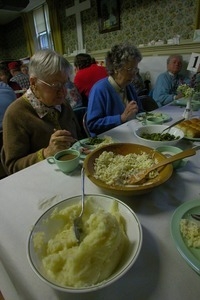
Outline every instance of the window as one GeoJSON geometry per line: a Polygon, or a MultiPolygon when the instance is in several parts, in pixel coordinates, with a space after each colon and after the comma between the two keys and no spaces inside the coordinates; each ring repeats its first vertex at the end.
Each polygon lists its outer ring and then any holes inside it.
{"type": "Polygon", "coordinates": [[[52,49],[54,48],[53,45],[50,28],[49,21],[48,7],[47,4],[45,4],[40,7],[34,10],[33,11],[33,15],[35,31],[36,32],[38,48],[41,49],[52,49]]]}

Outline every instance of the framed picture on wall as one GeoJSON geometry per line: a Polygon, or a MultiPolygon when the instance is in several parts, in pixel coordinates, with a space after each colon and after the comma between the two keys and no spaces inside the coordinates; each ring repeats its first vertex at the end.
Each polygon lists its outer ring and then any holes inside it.
{"type": "Polygon", "coordinates": [[[99,26],[99,33],[104,33],[113,31],[121,29],[120,28],[120,1],[118,0],[97,0],[97,7],[99,26]]]}

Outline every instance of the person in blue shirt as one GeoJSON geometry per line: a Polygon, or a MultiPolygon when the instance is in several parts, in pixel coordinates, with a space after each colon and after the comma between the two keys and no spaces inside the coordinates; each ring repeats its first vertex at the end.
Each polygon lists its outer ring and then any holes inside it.
{"type": "Polygon", "coordinates": [[[16,100],[16,95],[11,87],[7,84],[2,81],[0,81],[0,130],[2,130],[2,123],[5,112],[8,106],[15,100],[16,100]]]}
{"type": "Polygon", "coordinates": [[[113,46],[107,54],[106,61],[106,66],[109,76],[98,81],[92,88],[89,95],[87,115],[87,126],[90,132],[91,136],[95,136],[119,125],[135,117],[137,112],[142,112],[143,108],[132,82],[135,75],[138,71],[138,64],[142,58],[140,51],[134,46],[128,43],[124,43],[113,46]]]}
{"type": "Polygon", "coordinates": [[[163,106],[173,101],[183,97],[182,93],[178,93],[177,90],[178,86],[182,84],[189,84],[190,80],[186,77],[180,73],[182,69],[183,63],[183,59],[181,55],[180,55],[174,54],[176,55],[170,55],[167,60],[167,71],[164,72],[159,75],[154,86],[152,96],[153,98],[157,103],[159,107],[163,106]]]}

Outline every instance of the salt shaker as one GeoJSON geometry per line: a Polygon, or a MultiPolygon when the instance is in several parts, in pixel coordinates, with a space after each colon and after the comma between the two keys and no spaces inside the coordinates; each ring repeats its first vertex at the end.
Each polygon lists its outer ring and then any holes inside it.
{"type": "Polygon", "coordinates": [[[192,109],[191,102],[191,98],[188,98],[187,103],[185,110],[183,114],[183,117],[187,120],[191,118],[192,116],[192,109]]]}

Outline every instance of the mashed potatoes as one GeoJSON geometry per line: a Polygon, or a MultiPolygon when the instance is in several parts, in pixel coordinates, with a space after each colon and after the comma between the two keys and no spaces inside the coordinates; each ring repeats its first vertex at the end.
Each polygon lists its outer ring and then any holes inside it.
{"type": "Polygon", "coordinates": [[[190,220],[186,219],[181,219],[180,224],[180,230],[183,236],[186,240],[189,247],[200,248],[200,227],[194,222],[190,220]]]}
{"type": "Polygon", "coordinates": [[[85,203],[85,209],[83,217],[83,227],[82,242],[78,244],[74,234],[73,223],[74,218],[80,214],[80,205],[73,205],[59,211],[56,208],[49,219],[45,221],[50,223],[55,220],[62,223],[62,225],[53,236],[49,239],[45,236],[44,232],[38,232],[34,237],[34,247],[40,257],[42,255],[42,263],[47,274],[50,279],[63,286],[68,286],[80,288],[93,285],[102,281],[109,277],[115,270],[128,247],[129,241],[126,235],[126,226],[125,221],[119,212],[117,202],[114,203],[109,212],[97,207],[90,196],[85,203]]]}

